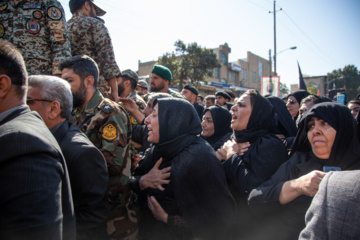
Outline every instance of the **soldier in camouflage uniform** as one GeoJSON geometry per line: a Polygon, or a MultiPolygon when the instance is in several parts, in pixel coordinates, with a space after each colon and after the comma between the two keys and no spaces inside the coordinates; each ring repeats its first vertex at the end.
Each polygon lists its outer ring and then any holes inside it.
{"type": "Polygon", "coordinates": [[[96,89],[96,85],[98,78],[98,69],[96,63],[90,57],[82,55],[73,57],[62,62],[59,67],[62,72],[62,77],[70,83],[73,94],[73,101],[74,109],[70,120],[79,126],[92,142],[103,154],[108,165],[109,181],[109,203],[111,207],[109,214],[107,225],[107,231],[111,239],[137,239],[137,212],[131,209],[132,205],[132,193],[129,187],[129,182],[131,163],[129,153],[129,142],[131,134],[131,126],[129,118],[124,109],[118,104],[106,98],[96,89]]]}
{"type": "Polygon", "coordinates": [[[58,64],[65,59],[71,56],[70,45],[63,8],[59,2],[55,0],[0,0],[0,38],[4,39],[14,44],[21,53],[23,55],[29,75],[39,74],[54,75],[59,75],[61,74],[58,68],[58,64]]]}
{"type": "MultiPolygon", "coordinates": [[[[118,78],[118,94],[120,98],[127,98],[133,100],[136,104],[139,111],[141,112],[145,109],[146,105],[145,101],[137,94],[136,89],[138,81],[138,75],[133,71],[129,69],[127,69],[121,73],[121,78],[118,78]]],[[[134,116],[129,112],[128,113],[132,124],[135,125],[139,124],[134,116]]],[[[121,100],[118,104],[122,104],[121,100]]]]}
{"type": "Polygon", "coordinates": [[[102,19],[98,18],[98,16],[103,16],[106,12],[93,3],[93,0],[70,0],[69,4],[71,13],[73,14],[72,18],[67,22],[68,26],[72,55],[87,55],[94,59],[99,66],[100,74],[98,88],[105,97],[109,97],[113,100],[117,102],[117,82],[116,78],[120,76],[121,72],[116,62],[111,39],[107,28],[106,28],[102,19]]]}
{"type": "MultiPolygon", "coordinates": [[[[150,83],[150,88],[151,92],[167,93],[173,96],[173,97],[185,99],[185,97],[179,93],[169,88],[170,82],[172,79],[172,74],[170,70],[166,67],[161,65],[154,65],[153,70],[152,68],[150,83]]],[[[149,94],[144,95],[144,101],[148,101],[148,98],[149,94]]]]}

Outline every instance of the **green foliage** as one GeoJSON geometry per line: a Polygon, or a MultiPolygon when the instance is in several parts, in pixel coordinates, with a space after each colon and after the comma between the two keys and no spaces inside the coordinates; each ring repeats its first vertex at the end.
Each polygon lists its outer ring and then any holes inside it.
{"type": "Polygon", "coordinates": [[[179,79],[184,80],[190,78],[192,82],[197,87],[200,81],[205,81],[205,76],[212,76],[211,69],[221,67],[212,49],[207,49],[200,46],[195,42],[187,45],[181,40],[179,40],[174,43],[175,48],[175,52],[170,53],[166,53],[158,59],[158,63],[167,67],[172,71],[173,77],[175,79],[174,83],[179,83],[179,90],[182,90],[183,86],[183,82],[179,79]]]}
{"type": "Polygon", "coordinates": [[[337,90],[342,88],[346,89],[346,96],[347,94],[349,100],[354,99],[355,99],[358,93],[360,93],[360,75],[358,70],[356,66],[352,65],[347,65],[342,69],[334,70],[330,73],[327,74],[328,81],[330,82],[329,89],[333,89],[333,85],[335,84],[337,90]],[[332,84],[331,81],[333,80],[334,80],[332,84]]]}
{"type": "Polygon", "coordinates": [[[284,94],[288,94],[289,92],[289,90],[286,84],[280,82],[280,92],[284,94]]]}
{"type": "Polygon", "coordinates": [[[307,91],[311,94],[317,95],[318,89],[316,85],[315,84],[311,84],[307,86],[307,91]]]}

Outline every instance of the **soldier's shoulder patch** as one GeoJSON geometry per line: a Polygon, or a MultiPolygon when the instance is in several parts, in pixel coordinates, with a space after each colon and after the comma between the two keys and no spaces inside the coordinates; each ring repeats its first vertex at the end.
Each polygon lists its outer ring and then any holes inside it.
{"type": "Polygon", "coordinates": [[[29,19],[26,23],[26,29],[29,33],[34,34],[36,34],[40,32],[41,28],[40,24],[35,20],[33,19],[29,19]]]}
{"type": "Polygon", "coordinates": [[[2,2],[1,4],[0,2],[0,12],[4,11],[8,8],[8,4],[6,2],[2,2]]]}
{"type": "Polygon", "coordinates": [[[105,125],[102,130],[102,137],[107,140],[114,140],[117,136],[117,130],[115,126],[111,123],[109,123],[105,125]]]}
{"type": "Polygon", "coordinates": [[[4,26],[0,23],[0,38],[2,38],[5,34],[5,30],[4,26]]]}
{"type": "Polygon", "coordinates": [[[61,10],[57,7],[53,6],[50,6],[47,10],[47,14],[50,19],[55,20],[60,20],[62,18],[62,14],[61,10]]]}
{"type": "Polygon", "coordinates": [[[134,116],[131,116],[130,121],[131,119],[131,123],[134,125],[137,125],[138,123],[138,122],[134,116]]]}
{"type": "Polygon", "coordinates": [[[100,110],[104,111],[103,112],[107,113],[113,110],[115,108],[108,103],[104,103],[106,104],[102,104],[100,107],[100,110]]]}
{"type": "Polygon", "coordinates": [[[33,17],[36,19],[41,19],[43,15],[41,11],[37,10],[33,12],[33,17]]]}

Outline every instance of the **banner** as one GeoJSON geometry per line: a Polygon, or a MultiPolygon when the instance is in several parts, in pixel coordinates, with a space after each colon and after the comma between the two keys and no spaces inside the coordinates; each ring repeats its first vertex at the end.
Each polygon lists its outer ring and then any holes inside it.
{"type": "Polygon", "coordinates": [[[278,76],[271,76],[271,79],[270,76],[263,76],[261,79],[261,95],[264,96],[269,95],[277,97],[279,97],[280,91],[280,77],[278,76]]]}

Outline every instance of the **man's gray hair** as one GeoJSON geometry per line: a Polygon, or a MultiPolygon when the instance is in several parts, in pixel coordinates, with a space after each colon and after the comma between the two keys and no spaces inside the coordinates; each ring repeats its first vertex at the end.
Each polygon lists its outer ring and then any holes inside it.
{"type": "Polygon", "coordinates": [[[72,110],[73,104],[73,98],[70,85],[68,82],[58,77],[45,75],[33,75],[29,76],[28,83],[29,87],[37,87],[41,88],[40,94],[41,98],[53,101],[58,101],[62,110],[60,115],[62,118],[69,119],[72,110]]]}

